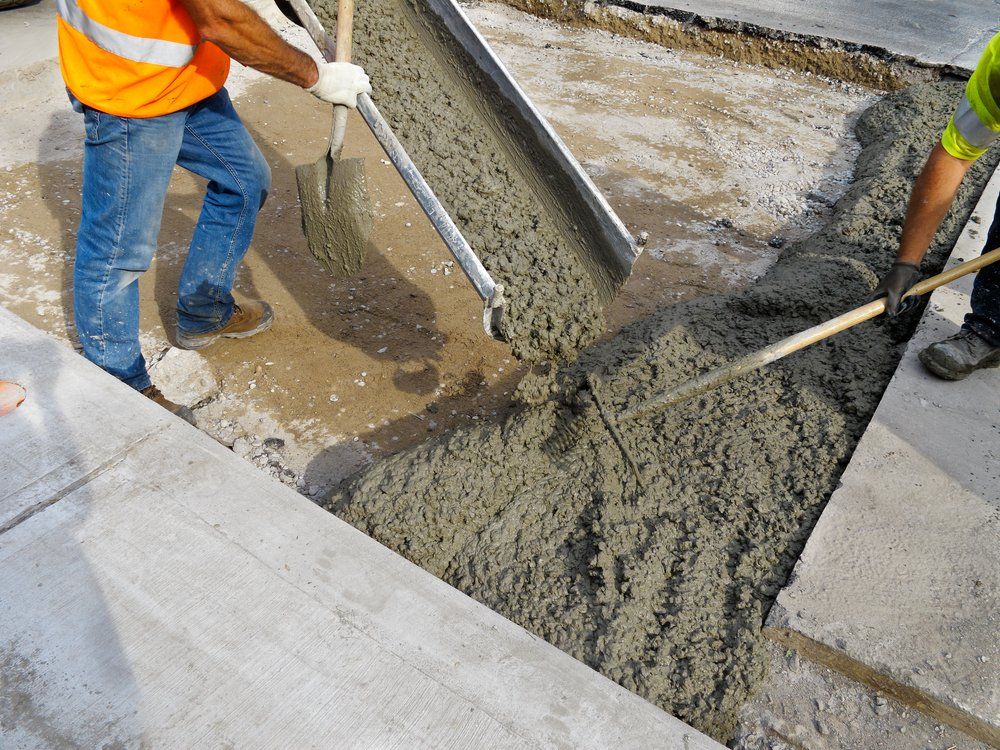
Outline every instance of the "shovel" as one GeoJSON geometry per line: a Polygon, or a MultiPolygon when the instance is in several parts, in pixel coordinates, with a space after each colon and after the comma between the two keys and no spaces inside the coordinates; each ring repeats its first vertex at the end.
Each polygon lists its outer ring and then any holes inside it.
{"type": "MultiPolygon", "coordinates": [[[[341,159],[349,107],[335,104],[329,152],[315,163],[300,166],[295,170],[302,211],[302,225],[310,251],[331,274],[338,277],[354,275],[359,271],[363,263],[369,239],[373,230],[374,217],[367,186],[363,160],[358,158],[341,159]]],[[[351,55],[354,0],[339,0],[337,16],[335,58],[339,62],[350,62],[351,55]]],[[[321,52],[329,62],[328,52],[321,46],[321,52]]]]}

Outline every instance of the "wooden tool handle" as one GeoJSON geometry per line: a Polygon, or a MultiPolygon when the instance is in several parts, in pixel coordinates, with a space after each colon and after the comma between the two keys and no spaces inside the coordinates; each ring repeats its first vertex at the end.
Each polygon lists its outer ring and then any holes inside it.
{"type": "Polygon", "coordinates": [[[976,271],[1000,259],[1000,248],[997,248],[978,257],[955,266],[936,275],[923,280],[912,287],[908,292],[903,295],[904,299],[911,296],[920,296],[976,271]]]}
{"type": "MultiPolygon", "coordinates": [[[[825,322],[782,340],[686,382],[667,392],[647,400],[623,412],[618,418],[618,422],[658,412],[672,405],[698,395],[791,354],[883,313],[886,308],[886,299],[880,298],[825,322]]],[[[920,282],[912,287],[902,298],[920,296],[1000,260],[1000,247],[920,282]]]]}
{"type": "Polygon", "coordinates": [[[354,0],[339,0],[337,13],[335,58],[336,62],[351,62],[354,6],[354,0]]]}
{"type": "MultiPolygon", "coordinates": [[[[351,62],[354,6],[354,0],[339,0],[338,5],[336,24],[335,61],[340,62],[351,62]]],[[[349,108],[343,105],[335,105],[330,144],[330,155],[333,160],[339,159],[343,148],[345,138],[349,108]]]]}

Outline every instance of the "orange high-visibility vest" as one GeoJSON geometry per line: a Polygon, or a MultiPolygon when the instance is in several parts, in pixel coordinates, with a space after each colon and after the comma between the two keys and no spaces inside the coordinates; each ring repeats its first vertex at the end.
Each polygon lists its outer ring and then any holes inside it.
{"type": "Polygon", "coordinates": [[[222,88],[228,75],[231,58],[214,44],[202,40],[193,21],[178,0],[57,0],[60,67],[67,88],[86,106],[121,117],[149,118],[175,112],[213,95],[222,88]]]}

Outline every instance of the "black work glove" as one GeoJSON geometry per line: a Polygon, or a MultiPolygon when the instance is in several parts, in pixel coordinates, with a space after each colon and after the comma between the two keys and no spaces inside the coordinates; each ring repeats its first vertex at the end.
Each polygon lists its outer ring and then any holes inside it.
{"type": "Polygon", "coordinates": [[[913,296],[903,300],[902,296],[920,280],[921,273],[918,265],[907,262],[896,261],[892,265],[891,270],[883,277],[870,297],[869,302],[886,297],[886,313],[892,317],[914,308],[919,302],[919,297],[913,296]]]}

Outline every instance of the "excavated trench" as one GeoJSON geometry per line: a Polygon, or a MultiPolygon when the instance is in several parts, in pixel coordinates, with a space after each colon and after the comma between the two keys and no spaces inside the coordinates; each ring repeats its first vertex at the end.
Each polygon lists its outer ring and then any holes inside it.
{"type": "MultiPolygon", "coordinates": [[[[556,372],[552,395],[495,424],[461,429],[379,462],[354,476],[324,505],[387,546],[644,697],[724,742],[732,737],[737,712],[767,670],[760,627],[877,404],[920,314],[867,324],[657,416],[624,425],[624,439],[639,460],[644,486],[638,486],[593,410],[573,414],[587,372],[599,372],[617,410],[712,367],[858,305],[887,268],[897,244],[910,186],[962,89],[957,82],[923,83],[885,97],[862,115],[855,130],[862,146],[852,186],[836,205],[828,223],[806,240],[790,245],[756,285],[733,295],[708,297],[666,308],[632,325],[556,372]],[[578,426],[577,441],[560,453],[550,440],[566,420],[578,426]]],[[[386,116],[447,206],[467,206],[456,212],[463,228],[510,289],[524,293],[522,307],[512,311],[516,353],[534,359],[569,355],[593,340],[602,325],[594,293],[541,206],[528,200],[495,135],[478,127],[469,102],[442,83],[411,25],[418,19],[407,0],[358,6],[358,57],[371,74],[386,116]],[[435,108],[443,96],[451,106],[435,108]]],[[[973,168],[931,249],[924,270],[940,268],[998,158],[991,154],[973,168]]],[[[328,22],[334,1],[322,0],[317,9],[328,22]]]]}
{"type": "Polygon", "coordinates": [[[961,73],[946,66],[929,66],[911,58],[906,58],[877,47],[769,28],[732,20],[701,15],[697,13],[625,0],[503,0],[506,4],[537,16],[584,28],[595,28],[671,48],[694,51],[752,65],[781,70],[795,70],[884,90],[896,90],[915,83],[929,81],[961,73]]]}

